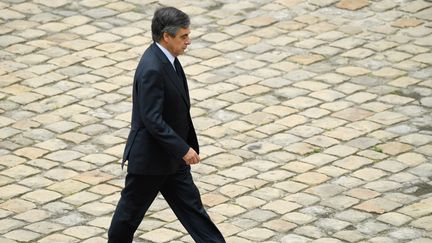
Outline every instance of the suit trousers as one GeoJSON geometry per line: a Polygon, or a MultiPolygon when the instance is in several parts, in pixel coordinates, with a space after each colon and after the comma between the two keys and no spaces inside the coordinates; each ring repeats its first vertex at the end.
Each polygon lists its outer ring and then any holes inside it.
{"type": "Polygon", "coordinates": [[[165,175],[139,175],[128,173],[125,182],[125,186],[121,193],[121,197],[117,205],[108,233],[108,243],[123,243],[132,242],[134,233],[143,219],[146,212],[160,191],[163,196],[179,220],[194,240],[198,243],[224,243],[225,241],[222,235],[216,226],[211,220],[204,208],[202,204],[199,192],[193,181],[190,171],[190,166],[182,166],[175,174],[165,175]]]}

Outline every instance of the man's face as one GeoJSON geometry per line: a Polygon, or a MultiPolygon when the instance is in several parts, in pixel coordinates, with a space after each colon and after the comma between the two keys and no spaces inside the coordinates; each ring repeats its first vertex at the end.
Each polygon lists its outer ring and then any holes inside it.
{"type": "Polygon", "coordinates": [[[189,28],[180,28],[179,30],[174,37],[166,33],[164,33],[164,39],[166,42],[167,48],[171,53],[172,55],[176,57],[183,54],[186,50],[187,46],[191,44],[191,41],[189,37],[190,32],[189,28]]]}

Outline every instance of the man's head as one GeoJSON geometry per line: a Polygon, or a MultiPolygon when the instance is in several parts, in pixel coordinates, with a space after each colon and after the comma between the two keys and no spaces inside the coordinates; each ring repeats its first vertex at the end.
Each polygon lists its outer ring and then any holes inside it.
{"type": "Polygon", "coordinates": [[[152,35],[153,41],[160,43],[163,46],[170,51],[173,56],[177,56],[183,54],[188,45],[191,43],[189,36],[190,30],[189,31],[190,20],[188,15],[181,11],[175,8],[171,7],[164,7],[156,10],[153,18],[151,27],[152,31],[152,35]]]}

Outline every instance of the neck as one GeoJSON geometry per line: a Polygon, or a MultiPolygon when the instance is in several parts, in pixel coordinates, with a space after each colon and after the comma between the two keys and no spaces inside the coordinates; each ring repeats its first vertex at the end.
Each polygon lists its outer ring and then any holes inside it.
{"type": "Polygon", "coordinates": [[[166,42],[164,42],[163,40],[157,43],[159,44],[165,48],[165,49],[169,51],[172,56],[176,58],[177,57],[169,47],[166,42]]]}

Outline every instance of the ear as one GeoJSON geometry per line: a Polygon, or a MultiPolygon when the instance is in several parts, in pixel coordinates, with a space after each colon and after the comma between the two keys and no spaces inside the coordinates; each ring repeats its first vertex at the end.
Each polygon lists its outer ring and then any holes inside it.
{"type": "Polygon", "coordinates": [[[169,41],[169,37],[172,37],[166,32],[164,32],[163,35],[163,39],[166,43],[167,42],[169,41]]]}

